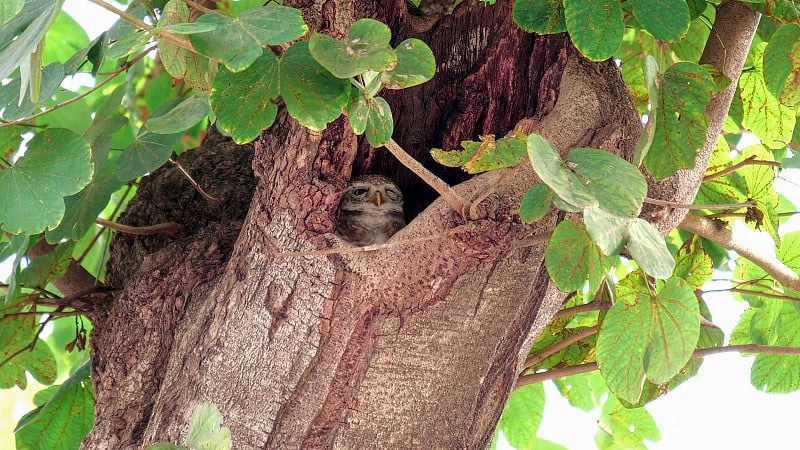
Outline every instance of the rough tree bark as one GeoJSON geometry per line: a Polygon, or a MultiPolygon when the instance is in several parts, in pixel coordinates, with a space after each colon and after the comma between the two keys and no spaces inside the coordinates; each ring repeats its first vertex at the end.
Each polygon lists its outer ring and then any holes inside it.
{"type": "MultiPolygon", "coordinates": [[[[520,197],[537,179],[527,165],[475,177],[456,186],[467,200],[489,193],[476,209],[480,217],[466,221],[431,193],[381,149],[368,149],[340,119],[321,134],[308,131],[283,115],[255,144],[254,153],[222,143],[213,134],[183,162],[223,204],[207,203],[170,169],[161,170],[145,181],[124,220],[133,225],[173,220],[185,225],[182,238],[118,237],[113,246],[108,282],[121,290],[108,312],[96,319],[93,340],[93,381],[97,396],[97,419],[84,448],[138,448],[155,441],[183,442],[191,413],[201,401],[217,405],[233,435],[234,448],[486,448],[532,338],[539,334],[565,297],[550,284],[543,265],[544,245],[560,217],[553,213],[534,226],[523,225],[517,215],[520,197]],[[376,251],[297,256],[297,252],[347,247],[332,234],[337,203],[351,174],[380,172],[397,179],[409,199],[409,224],[389,242],[396,244],[376,251]],[[257,186],[253,194],[246,168],[251,154],[257,186]]],[[[614,62],[590,63],[577,56],[563,36],[538,37],[522,32],[511,21],[508,1],[488,8],[470,1],[434,17],[408,11],[405,1],[300,2],[311,28],[342,36],[358,17],[370,16],[390,24],[395,41],[417,36],[430,44],[438,62],[437,76],[425,85],[387,95],[396,119],[395,140],[432,168],[426,152],[432,147],[456,148],[458,141],[489,133],[501,135],[515,128],[542,133],[562,152],[578,146],[595,146],[629,157],[642,128],[614,62]]],[[[438,173],[455,184],[464,176],[440,169],[438,173]]],[[[683,181],[679,193],[698,187],[683,181]]]]}

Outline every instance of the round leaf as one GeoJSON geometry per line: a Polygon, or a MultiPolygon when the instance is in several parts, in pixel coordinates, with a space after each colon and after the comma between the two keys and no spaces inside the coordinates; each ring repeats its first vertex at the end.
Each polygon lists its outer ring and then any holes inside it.
{"type": "Polygon", "coordinates": [[[12,166],[0,172],[0,223],[3,229],[14,234],[35,234],[58,225],[64,214],[64,197],[76,193],[90,182],[93,172],[93,165],[90,159],[90,147],[82,137],[67,129],[43,129],[29,142],[27,153],[12,166]]]}

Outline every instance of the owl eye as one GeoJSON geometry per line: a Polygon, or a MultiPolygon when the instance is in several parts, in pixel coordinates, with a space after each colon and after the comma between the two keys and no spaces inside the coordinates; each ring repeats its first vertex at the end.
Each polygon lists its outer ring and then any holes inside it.
{"type": "Polygon", "coordinates": [[[387,188],[385,191],[387,197],[395,201],[399,199],[402,195],[396,190],[391,188],[387,188]]]}
{"type": "Polygon", "coordinates": [[[357,197],[362,197],[368,194],[368,189],[364,188],[358,188],[353,190],[353,195],[357,197]]]}

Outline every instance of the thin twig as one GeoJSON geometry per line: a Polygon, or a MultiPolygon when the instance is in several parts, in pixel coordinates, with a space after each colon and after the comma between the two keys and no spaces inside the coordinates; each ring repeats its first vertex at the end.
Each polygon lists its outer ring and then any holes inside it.
{"type": "MultiPolygon", "coordinates": [[[[76,262],[80,264],[83,260],[88,254],[96,243],[100,236],[105,232],[106,232],[107,228],[103,227],[97,232],[89,243],[86,248],[78,258],[76,258],[76,262]]],[[[127,184],[126,189],[120,198],[120,201],[115,205],[114,209],[109,217],[113,220],[116,216],[121,208],[126,198],[129,194],[133,187],[131,184],[127,184]]]]}
{"type": "Polygon", "coordinates": [[[703,178],[703,182],[708,181],[727,175],[734,172],[740,168],[744,167],[748,165],[762,165],[774,167],[780,167],[781,163],[775,161],[757,160],[755,154],[749,157],[732,166],[715,173],[707,175],[703,178]]]}
{"type": "Polygon", "coordinates": [[[735,240],[731,231],[725,227],[719,228],[714,221],[690,212],[679,225],[680,228],[710,240],[729,250],[733,250],[753,262],[785,287],[800,292],[800,275],[780,261],[770,252],[765,252],[763,248],[754,248],[746,244],[748,239],[735,240]]]}
{"type": "Polygon", "coordinates": [[[361,247],[342,247],[329,249],[309,251],[291,252],[276,252],[273,256],[277,258],[303,257],[312,256],[323,256],[335,254],[343,254],[367,252],[390,248],[400,245],[406,245],[419,243],[438,239],[459,233],[474,230],[476,227],[472,224],[468,224],[459,226],[441,233],[408,239],[398,240],[398,241],[381,244],[377,244],[361,247]]]}
{"type": "Polygon", "coordinates": [[[392,138],[384,145],[400,163],[413,172],[440,194],[440,195],[450,206],[464,218],[468,218],[469,206],[467,202],[446,183],[427,169],[420,163],[412,157],[396,142],[392,138]]]}
{"type": "MultiPolygon", "coordinates": [[[[753,344],[743,344],[741,345],[733,345],[700,349],[695,350],[690,359],[699,359],[714,354],[730,352],[737,352],[745,354],[762,354],[785,355],[800,355],[800,347],[776,346],[768,346],[753,344]]],[[[598,366],[596,362],[572,366],[552,370],[520,376],[517,381],[515,389],[532,384],[539,383],[549,380],[590,372],[598,370],[598,366]]]]}
{"type": "Polygon", "coordinates": [[[601,311],[610,309],[611,305],[610,303],[602,303],[597,301],[593,301],[588,303],[560,310],[555,314],[554,318],[557,318],[575,315],[584,312],[601,311]]]}
{"type": "Polygon", "coordinates": [[[145,56],[151,50],[149,49],[135,57],[114,72],[106,79],[84,93],[58,104],[53,107],[27,117],[8,122],[0,123],[0,128],[8,127],[15,125],[19,125],[47,114],[73,103],[93,93],[112,81],[117,75],[127,70],[145,56]]]}
{"type": "Polygon", "coordinates": [[[181,164],[169,157],[168,161],[179,170],[200,194],[204,198],[210,202],[221,203],[223,200],[210,195],[205,192],[200,186],[182,166],[181,164]]]}
{"type": "MultiPolygon", "coordinates": [[[[100,0],[87,0],[111,12],[140,29],[150,33],[154,27],[129,14],[128,13],[100,0]]],[[[165,31],[160,31],[155,37],[158,39],[162,39],[171,43],[190,52],[197,54],[197,50],[195,50],[189,42],[170,33],[165,31]]]]}
{"type": "Polygon", "coordinates": [[[598,326],[594,326],[576,332],[562,340],[544,349],[538,353],[527,357],[523,365],[523,369],[528,369],[540,363],[549,357],[560,351],[581,340],[596,334],[598,331],[598,326]]]}
{"type": "Polygon", "coordinates": [[[97,218],[95,222],[100,225],[123,233],[137,235],[149,235],[161,233],[169,233],[171,234],[179,231],[182,229],[182,225],[173,222],[161,223],[149,226],[131,226],[122,224],[101,218],[97,218]]]}
{"type": "Polygon", "coordinates": [[[756,201],[750,201],[734,204],[714,204],[700,205],[686,204],[673,202],[645,197],[644,199],[644,203],[674,208],[692,210],[727,210],[753,207],[757,207],[758,205],[756,201]]]}
{"type": "Polygon", "coordinates": [[[199,11],[203,12],[207,14],[217,13],[219,12],[208,8],[203,5],[196,2],[192,0],[183,0],[186,4],[195,9],[199,11]]]}

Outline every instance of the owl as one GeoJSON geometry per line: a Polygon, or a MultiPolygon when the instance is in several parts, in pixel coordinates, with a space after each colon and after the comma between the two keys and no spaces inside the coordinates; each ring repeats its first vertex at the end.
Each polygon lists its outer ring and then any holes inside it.
{"type": "Polygon", "coordinates": [[[399,188],[389,179],[380,175],[365,175],[351,180],[343,197],[339,204],[336,228],[336,235],[356,246],[364,246],[384,243],[395,233],[405,225],[403,207],[403,195],[399,188]]]}

